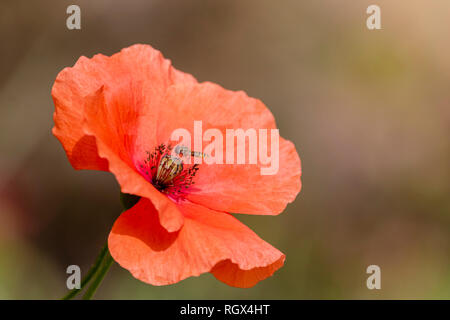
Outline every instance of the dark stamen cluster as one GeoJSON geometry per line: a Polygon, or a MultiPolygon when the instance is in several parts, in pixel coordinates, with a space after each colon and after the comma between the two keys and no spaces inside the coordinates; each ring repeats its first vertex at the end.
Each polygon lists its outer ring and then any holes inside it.
{"type": "Polygon", "coordinates": [[[153,152],[147,152],[147,157],[140,166],[142,172],[152,184],[156,188],[163,193],[176,197],[184,195],[189,187],[195,183],[193,180],[199,168],[199,164],[194,164],[186,169],[182,160],[184,155],[181,153],[178,155],[173,155],[171,145],[161,144],[155,148],[153,152]]]}

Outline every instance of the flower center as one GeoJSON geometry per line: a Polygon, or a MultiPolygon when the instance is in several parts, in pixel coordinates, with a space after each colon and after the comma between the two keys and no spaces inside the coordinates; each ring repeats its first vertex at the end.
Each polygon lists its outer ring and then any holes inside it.
{"type": "Polygon", "coordinates": [[[172,152],[172,147],[169,145],[161,144],[155,148],[153,152],[147,152],[147,157],[140,166],[141,172],[153,186],[161,192],[176,198],[184,196],[191,185],[195,183],[193,180],[199,168],[199,164],[188,165],[184,164],[182,159],[187,149],[175,149],[175,153],[172,152]]]}

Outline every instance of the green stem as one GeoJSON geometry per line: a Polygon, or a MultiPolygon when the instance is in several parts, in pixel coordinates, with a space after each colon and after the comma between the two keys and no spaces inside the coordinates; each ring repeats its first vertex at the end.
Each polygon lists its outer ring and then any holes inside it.
{"type": "Polygon", "coordinates": [[[91,284],[87,290],[83,297],[83,300],[87,300],[91,299],[94,294],[105,276],[113,262],[114,261],[108,250],[107,251],[102,266],[98,271],[96,277],[91,284]]]}
{"type": "MultiPolygon", "coordinates": [[[[110,254],[107,243],[105,244],[99,254],[94,264],[82,280],[80,285],[80,289],[74,289],[70,291],[67,295],[62,298],[64,300],[69,300],[76,296],[94,277],[93,281],[82,298],[86,300],[91,299],[98,287],[102,281],[113,262],[114,261],[110,254]]],[[[125,210],[127,210],[134,206],[139,200],[141,198],[138,196],[129,194],[125,194],[121,192],[120,197],[121,202],[125,210]]]]}
{"type": "Polygon", "coordinates": [[[106,243],[102,248],[98,256],[97,257],[95,262],[88,272],[82,280],[80,285],[80,289],[72,289],[67,295],[62,298],[62,300],[69,300],[76,296],[86,285],[92,278],[97,272],[101,265],[107,253],[109,254],[108,247],[106,243]]]}

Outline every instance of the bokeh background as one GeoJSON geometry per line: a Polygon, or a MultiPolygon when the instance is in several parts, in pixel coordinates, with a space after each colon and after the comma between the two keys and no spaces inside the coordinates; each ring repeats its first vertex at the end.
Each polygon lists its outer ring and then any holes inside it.
{"type": "Polygon", "coordinates": [[[238,216],[262,237],[287,255],[286,265],[272,277],[249,289],[230,288],[208,274],[165,287],[153,287],[137,281],[125,270],[114,264],[95,298],[112,299],[241,299],[305,299],[450,298],[450,18],[450,1],[287,0],[283,1],[257,0],[142,0],[48,1],[1,0],[0,8],[0,299],[56,299],[65,294],[66,266],[79,264],[85,272],[96,256],[121,208],[118,196],[119,188],[111,173],[73,170],[57,140],[51,135],[53,106],[50,91],[57,73],[67,66],[72,66],[80,55],[112,54],[133,43],[147,43],[161,50],[177,68],[192,74],[201,81],[212,81],[232,90],[241,89],[265,102],[274,114],[282,135],[295,143],[302,159],[303,189],[297,199],[280,216],[238,216]],[[369,31],[366,27],[366,8],[376,2],[382,9],[382,31],[369,31]],[[380,265],[382,274],[382,289],[370,291],[366,286],[366,267],[372,264],[380,265]],[[82,30],[66,29],[66,7],[78,3],[82,14],[82,30]]]}

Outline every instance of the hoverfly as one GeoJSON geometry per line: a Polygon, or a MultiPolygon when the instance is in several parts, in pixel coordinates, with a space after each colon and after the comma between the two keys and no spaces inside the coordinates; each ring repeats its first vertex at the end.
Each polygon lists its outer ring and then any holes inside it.
{"type": "MultiPolygon", "coordinates": [[[[156,180],[159,185],[169,185],[183,170],[183,163],[182,158],[188,156],[205,158],[207,155],[201,152],[196,151],[192,151],[189,147],[177,145],[173,151],[175,151],[171,154],[165,154],[160,160],[156,174],[156,180]]],[[[198,165],[194,165],[194,169],[198,167],[198,165]]],[[[193,170],[196,171],[197,169],[193,170]]]]}
{"type": "Polygon", "coordinates": [[[177,145],[174,150],[175,154],[180,155],[183,157],[190,154],[193,157],[204,158],[208,156],[204,153],[196,151],[191,151],[189,147],[177,145]]]}

